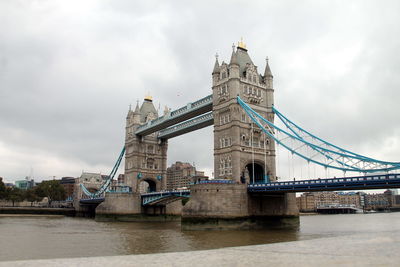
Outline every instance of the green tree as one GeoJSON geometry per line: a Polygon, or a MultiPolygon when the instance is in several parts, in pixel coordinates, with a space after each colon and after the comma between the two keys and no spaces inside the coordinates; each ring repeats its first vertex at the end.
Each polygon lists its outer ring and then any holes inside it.
{"type": "Polygon", "coordinates": [[[52,201],[58,201],[67,199],[66,198],[66,193],[64,187],[58,182],[60,181],[52,180],[50,181],[44,181],[37,185],[35,189],[35,192],[38,197],[47,197],[50,205],[52,201]]]}
{"type": "Polygon", "coordinates": [[[24,200],[24,192],[20,189],[16,187],[12,188],[7,188],[6,193],[6,200],[12,201],[13,208],[15,206],[15,202],[20,202],[24,200]]]}
{"type": "Polygon", "coordinates": [[[2,180],[0,178],[0,199],[5,199],[6,197],[6,188],[2,180]]]}
{"type": "Polygon", "coordinates": [[[24,198],[25,199],[30,202],[31,202],[31,206],[33,206],[33,202],[38,201],[39,201],[43,198],[38,196],[37,197],[36,190],[32,188],[30,189],[28,189],[25,191],[24,198]]]}

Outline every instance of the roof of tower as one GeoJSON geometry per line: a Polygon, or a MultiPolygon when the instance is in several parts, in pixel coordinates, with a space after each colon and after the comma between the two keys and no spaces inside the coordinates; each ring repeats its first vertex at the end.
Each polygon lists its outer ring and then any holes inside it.
{"type": "Polygon", "coordinates": [[[235,52],[234,46],[233,49],[231,56],[230,65],[234,64],[239,65],[237,56],[237,52],[235,52]]]}
{"type": "Polygon", "coordinates": [[[251,59],[247,52],[247,49],[244,48],[238,45],[236,53],[237,60],[239,67],[240,74],[243,75],[243,73],[246,69],[246,65],[249,64],[254,64],[251,59]]]}
{"type": "Polygon", "coordinates": [[[147,97],[146,97],[143,102],[141,107],[140,108],[141,122],[146,122],[146,119],[149,113],[153,113],[155,119],[156,118],[158,117],[158,113],[155,108],[152,102],[152,99],[147,97]]]}
{"type": "Polygon", "coordinates": [[[137,114],[141,113],[140,112],[139,107],[139,101],[137,101],[134,113],[137,114]]]}
{"type": "Polygon", "coordinates": [[[266,66],[264,74],[264,77],[269,77],[273,78],[272,72],[271,72],[268,61],[269,61],[267,57],[266,62],[266,66]]]}
{"type": "Polygon", "coordinates": [[[220,73],[220,68],[218,60],[218,58],[216,55],[216,60],[214,66],[214,68],[212,74],[216,73],[220,73]]]}

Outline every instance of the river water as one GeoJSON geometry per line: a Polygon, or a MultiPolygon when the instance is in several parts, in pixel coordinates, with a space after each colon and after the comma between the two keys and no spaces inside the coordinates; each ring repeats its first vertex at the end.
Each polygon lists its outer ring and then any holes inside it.
{"type": "Polygon", "coordinates": [[[79,257],[136,254],[185,251],[260,244],[310,239],[362,233],[372,233],[392,231],[400,231],[400,213],[376,213],[372,214],[319,215],[311,216],[301,216],[299,230],[237,230],[215,231],[182,231],[179,222],[157,223],[147,223],[97,222],[91,219],[54,216],[0,216],[0,261],[12,260],[35,259],[79,257]]]}

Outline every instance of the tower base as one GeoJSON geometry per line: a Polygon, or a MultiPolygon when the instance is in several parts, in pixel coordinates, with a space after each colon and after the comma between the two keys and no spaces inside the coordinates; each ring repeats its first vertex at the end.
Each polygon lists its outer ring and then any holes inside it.
{"type": "Polygon", "coordinates": [[[281,228],[288,228],[297,229],[299,225],[299,215],[295,199],[295,194],[249,194],[247,191],[247,185],[243,184],[199,184],[191,186],[191,197],[188,203],[184,206],[182,214],[182,229],[187,230],[231,229],[247,229],[270,228],[278,229],[281,228]]]}
{"type": "Polygon", "coordinates": [[[96,209],[96,220],[111,220],[116,217],[122,217],[134,215],[141,215],[141,203],[140,194],[134,193],[106,193],[104,202],[98,205],[96,209]]]}

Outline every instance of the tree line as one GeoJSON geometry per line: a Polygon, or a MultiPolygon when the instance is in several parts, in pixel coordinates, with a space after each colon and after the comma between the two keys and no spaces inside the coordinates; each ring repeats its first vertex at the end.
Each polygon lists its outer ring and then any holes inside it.
{"type": "Polygon", "coordinates": [[[60,201],[66,199],[66,193],[64,187],[59,183],[61,182],[54,180],[50,181],[44,181],[32,188],[25,190],[20,189],[16,187],[6,187],[2,181],[0,181],[0,200],[4,200],[11,201],[13,206],[14,206],[16,202],[20,202],[25,200],[31,202],[31,207],[33,204],[33,202],[40,201],[46,196],[50,205],[52,201],[60,201]]]}

